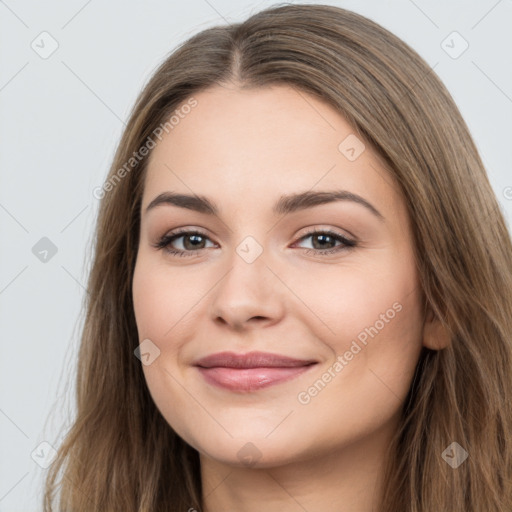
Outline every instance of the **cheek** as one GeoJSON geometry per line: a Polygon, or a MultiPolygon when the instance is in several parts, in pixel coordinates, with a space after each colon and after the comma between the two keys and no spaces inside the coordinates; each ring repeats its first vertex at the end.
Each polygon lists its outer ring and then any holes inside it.
{"type": "Polygon", "coordinates": [[[314,436],[317,425],[322,425],[322,438],[326,448],[342,439],[369,434],[398,415],[409,390],[421,349],[421,337],[420,290],[411,285],[413,281],[408,277],[386,281],[376,281],[372,278],[364,279],[359,276],[345,279],[345,289],[334,289],[329,301],[322,302],[329,327],[334,332],[322,337],[323,342],[329,346],[332,356],[308,382],[304,384],[294,398],[298,408],[298,415],[309,430],[304,436],[314,436]]]}
{"type": "Polygon", "coordinates": [[[160,263],[141,258],[137,262],[134,273],[132,295],[133,293],[134,311],[140,340],[147,338],[153,339],[158,343],[161,350],[170,349],[168,341],[162,346],[164,340],[177,339],[176,332],[181,334],[190,332],[194,311],[194,307],[204,296],[208,289],[205,283],[202,287],[198,280],[191,279],[190,273],[171,269],[160,263]]]}
{"type": "MultiPolygon", "coordinates": [[[[373,254],[367,259],[373,261],[347,261],[346,265],[318,267],[314,272],[303,272],[300,277],[289,275],[287,280],[294,283],[294,293],[306,304],[307,308],[300,308],[311,318],[310,325],[318,325],[318,334],[323,331],[322,340],[337,353],[343,352],[349,348],[352,340],[358,340],[363,344],[377,338],[390,338],[389,347],[406,343],[409,339],[418,337],[421,324],[420,305],[421,292],[412,256],[403,253],[400,258],[393,254],[373,254]]],[[[306,315],[301,318],[306,323],[306,315]]]]}
{"type": "Polygon", "coordinates": [[[365,265],[342,268],[296,282],[298,295],[309,298],[307,304],[321,322],[315,321],[318,326],[317,335],[330,350],[331,356],[319,371],[331,371],[325,378],[332,383],[327,385],[334,394],[322,392],[325,400],[339,400],[334,396],[338,393],[343,395],[347,407],[357,407],[357,397],[364,393],[372,405],[390,394],[392,400],[405,399],[421,349],[421,291],[412,258],[380,260],[379,265],[365,265]]]}

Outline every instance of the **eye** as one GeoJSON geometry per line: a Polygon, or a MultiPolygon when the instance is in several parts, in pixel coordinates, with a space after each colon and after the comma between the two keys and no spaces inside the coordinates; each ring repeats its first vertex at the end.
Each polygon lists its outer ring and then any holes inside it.
{"type": "Polygon", "coordinates": [[[158,249],[162,249],[170,254],[180,256],[191,256],[195,253],[199,253],[199,251],[205,248],[205,242],[210,239],[203,232],[196,230],[184,230],[167,234],[160,239],[154,246],[158,249]],[[172,247],[172,244],[179,239],[183,239],[181,243],[183,249],[172,247]]]}
{"type": "Polygon", "coordinates": [[[323,255],[337,253],[344,250],[347,250],[357,245],[356,241],[352,240],[341,234],[330,230],[313,230],[300,238],[298,242],[311,238],[312,242],[313,248],[305,248],[306,254],[318,254],[323,255]],[[335,242],[339,242],[338,246],[335,242]]]}

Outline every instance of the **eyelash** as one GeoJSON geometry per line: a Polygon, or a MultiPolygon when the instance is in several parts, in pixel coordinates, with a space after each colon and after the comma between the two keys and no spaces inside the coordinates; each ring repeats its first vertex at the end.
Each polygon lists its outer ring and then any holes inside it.
{"type": "MultiPolygon", "coordinates": [[[[205,249],[205,247],[194,251],[169,248],[170,244],[177,239],[187,235],[197,235],[209,239],[205,233],[197,230],[180,230],[164,235],[158,242],[152,245],[157,249],[162,250],[174,256],[188,257],[205,249]]],[[[329,230],[316,230],[316,229],[307,233],[298,239],[298,241],[320,234],[330,236],[344,245],[329,249],[316,249],[302,248],[306,254],[325,255],[336,253],[356,247],[357,245],[356,241],[347,238],[339,233],[329,230]]]]}

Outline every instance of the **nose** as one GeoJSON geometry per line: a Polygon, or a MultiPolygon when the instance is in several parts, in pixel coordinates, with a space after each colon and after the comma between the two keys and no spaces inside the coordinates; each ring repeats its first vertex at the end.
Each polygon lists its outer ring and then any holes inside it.
{"type": "Polygon", "coordinates": [[[286,288],[276,276],[275,270],[271,270],[267,267],[264,256],[265,252],[250,264],[235,252],[230,261],[230,267],[212,292],[211,318],[218,324],[228,326],[235,330],[239,330],[266,327],[277,323],[283,317],[286,288]]]}

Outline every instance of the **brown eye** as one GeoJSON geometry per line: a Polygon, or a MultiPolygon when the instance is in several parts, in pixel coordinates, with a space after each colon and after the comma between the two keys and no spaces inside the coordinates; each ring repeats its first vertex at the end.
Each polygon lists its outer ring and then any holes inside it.
{"type": "Polygon", "coordinates": [[[197,231],[181,231],[168,234],[162,237],[154,246],[158,249],[162,249],[171,254],[183,256],[193,255],[203,249],[208,248],[204,246],[209,239],[204,233],[197,231]],[[181,239],[181,248],[177,248],[172,245],[181,239]]]}
{"type": "Polygon", "coordinates": [[[312,241],[312,248],[304,248],[309,255],[311,253],[316,254],[330,254],[351,248],[356,246],[356,242],[347,238],[339,233],[327,230],[327,231],[316,230],[307,234],[300,238],[300,242],[310,238],[312,241]]]}
{"type": "Polygon", "coordinates": [[[186,250],[191,250],[204,248],[205,239],[202,235],[194,234],[188,235],[182,235],[179,237],[175,237],[174,240],[177,238],[183,238],[183,245],[186,250]]]}

